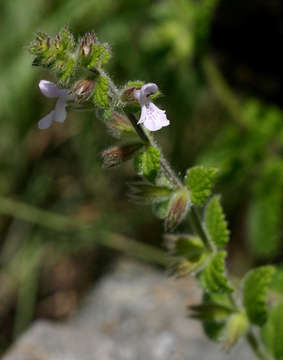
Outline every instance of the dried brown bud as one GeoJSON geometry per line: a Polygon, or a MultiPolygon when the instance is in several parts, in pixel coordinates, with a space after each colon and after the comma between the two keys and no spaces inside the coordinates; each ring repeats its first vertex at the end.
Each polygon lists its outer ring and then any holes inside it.
{"type": "Polygon", "coordinates": [[[79,102],[88,100],[92,94],[94,89],[95,81],[94,79],[82,79],[76,82],[76,83],[73,87],[70,92],[75,96],[75,101],[79,102]]]}
{"type": "Polygon", "coordinates": [[[134,96],[135,89],[136,90],[139,88],[133,87],[126,89],[122,92],[120,99],[121,97],[121,101],[126,102],[131,102],[129,103],[136,102],[137,102],[137,100],[134,96]]]}
{"type": "Polygon", "coordinates": [[[102,154],[103,162],[103,166],[104,168],[108,168],[116,166],[127,160],[131,159],[136,152],[144,145],[140,143],[132,143],[134,144],[129,144],[125,145],[115,146],[109,149],[105,150],[102,154]]]}
{"type": "Polygon", "coordinates": [[[174,193],[170,201],[168,213],[165,220],[165,231],[173,231],[179,224],[183,219],[187,213],[189,207],[190,201],[189,192],[186,188],[182,188],[174,193]]]}

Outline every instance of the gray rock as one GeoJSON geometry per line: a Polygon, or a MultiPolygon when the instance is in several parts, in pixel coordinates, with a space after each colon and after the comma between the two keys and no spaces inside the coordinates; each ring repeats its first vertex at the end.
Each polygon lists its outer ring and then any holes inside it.
{"type": "Polygon", "coordinates": [[[168,279],[165,274],[145,265],[123,260],[112,273],[103,278],[86,300],[80,311],[66,324],[60,325],[44,321],[39,321],[26,332],[2,360],[173,360],[200,360],[204,359],[213,360],[255,359],[245,342],[239,343],[229,355],[223,352],[219,346],[206,339],[198,322],[186,317],[186,306],[199,301],[200,293],[192,279],[180,280],[168,279]]]}

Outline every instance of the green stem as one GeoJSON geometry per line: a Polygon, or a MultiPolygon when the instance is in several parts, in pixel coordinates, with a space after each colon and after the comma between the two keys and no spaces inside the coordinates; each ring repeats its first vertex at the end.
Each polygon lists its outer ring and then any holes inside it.
{"type": "Polygon", "coordinates": [[[255,355],[261,360],[271,360],[271,359],[265,352],[263,348],[252,331],[251,330],[247,333],[246,337],[247,341],[252,349],[255,355]]]}
{"type": "MultiPolygon", "coordinates": [[[[196,208],[192,206],[189,214],[191,223],[194,231],[198,234],[205,244],[210,251],[215,252],[216,250],[213,244],[212,244],[205,231],[202,223],[198,215],[196,208]]],[[[181,188],[184,186],[181,181],[174,172],[167,161],[162,154],[161,167],[164,173],[167,178],[175,188],[181,188]]],[[[261,345],[254,334],[250,331],[246,337],[247,341],[253,350],[256,356],[261,360],[271,360],[265,353],[261,345]]],[[[146,136],[147,140],[146,142],[150,143],[152,146],[159,147],[155,141],[152,134],[141,129],[141,131],[137,131],[139,136],[142,130],[142,137],[141,138],[144,142],[144,136],[146,136]]],[[[238,307],[234,297],[232,294],[229,294],[229,298],[232,306],[234,307],[235,311],[238,311],[238,307]]],[[[137,125],[137,120],[133,114],[128,114],[135,128],[140,127],[137,125]]]]}

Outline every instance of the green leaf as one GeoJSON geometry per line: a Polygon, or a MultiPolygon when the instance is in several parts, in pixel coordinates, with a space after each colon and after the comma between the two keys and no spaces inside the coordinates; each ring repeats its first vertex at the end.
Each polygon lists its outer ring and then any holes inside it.
{"type": "Polygon", "coordinates": [[[255,184],[253,197],[248,214],[248,230],[250,243],[253,253],[259,257],[269,257],[275,255],[280,247],[282,209],[283,191],[283,164],[281,159],[269,159],[267,163],[264,165],[263,172],[255,184]]]}
{"type": "Polygon", "coordinates": [[[270,313],[267,321],[265,325],[262,329],[261,334],[262,339],[266,347],[275,360],[283,360],[283,340],[282,342],[283,336],[283,301],[275,305],[272,309],[270,313]]]}
{"type": "Polygon", "coordinates": [[[227,227],[227,223],[225,219],[225,216],[222,209],[219,196],[214,196],[209,202],[206,207],[205,214],[205,225],[207,232],[214,244],[218,247],[223,247],[228,243],[229,239],[229,231],[227,227]]]}
{"type": "Polygon", "coordinates": [[[161,156],[160,151],[158,148],[151,146],[147,147],[147,148],[145,152],[138,154],[135,160],[134,164],[136,172],[140,175],[145,177],[149,182],[154,183],[160,168],[160,158],[161,156]]]}
{"type": "Polygon", "coordinates": [[[226,255],[226,251],[221,251],[214,255],[213,255],[210,261],[201,273],[199,278],[202,286],[206,291],[214,293],[230,293],[234,291],[229,284],[226,275],[225,261],[226,255]]]}
{"type": "Polygon", "coordinates": [[[188,170],[186,175],[185,180],[187,186],[191,192],[191,200],[193,204],[198,205],[202,205],[210,194],[211,194],[211,190],[217,173],[217,169],[213,168],[208,168],[201,166],[197,166],[188,170]]]}
{"type": "Polygon", "coordinates": [[[95,103],[100,106],[106,108],[108,105],[108,78],[101,76],[100,76],[97,81],[94,92],[93,97],[95,103]]]}
{"type": "Polygon", "coordinates": [[[251,322],[257,325],[262,326],[266,321],[268,316],[266,300],[266,296],[268,287],[270,283],[275,272],[275,268],[272,266],[263,266],[250,271],[249,271],[244,280],[243,293],[243,302],[247,312],[249,318],[251,322]]]}

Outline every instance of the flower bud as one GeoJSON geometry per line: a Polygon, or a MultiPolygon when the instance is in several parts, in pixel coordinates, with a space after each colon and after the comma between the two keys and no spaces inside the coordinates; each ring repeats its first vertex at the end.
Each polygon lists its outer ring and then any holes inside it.
{"type": "Polygon", "coordinates": [[[91,55],[93,44],[97,43],[96,42],[96,37],[94,33],[92,32],[88,32],[90,33],[86,33],[80,40],[80,45],[79,50],[81,55],[87,57],[91,55]]]}
{"type": "Polygon", "coordinates": [[[242,311],[237,313],[231,316],[228,321],[224,332],[224,347],[228,352],[246,332],[247,331],[249,326],[249,322],[245,310],[242,311]]]}
{"type": "Polygon", "coordinates": [[[140,143],[134,143],[132,144],[131,144],[116,146],[110,148],[106,150],[102,153],[103,162],[103,166],[104,168],[108,168],[113,167],[119,165],[123,162],[128,160],[132,158],[135,153],[144,145],[140,143]]]}
{"type": "Polygon", "coordinates": [[[137,102],[137,100],[135,96],[134,95],[135,91],[139,89],[135,87],[131,87],[124,90],[123,91],[120,98],[122,102],[131,103],[137,102]]]}
{"type": "Polygon", "coordinates": [[[71,89],[71,93],[74,95],[75,99],[75,101],[80,102],[88,100],[91,96],[92,95],[95,83],[95,80],[93,79],[82,79],[78,81],[77,81],[73,88],[71,89]]]}
{"type": "Polygon", "coordinates": [[[126,137],[136,137],[137,135],[130,121],[124,116],[116,112],[113,112],[110,118],[106,121],[106,125],[107,125],[112,135],[117,138],[126,137]]]}
{"type": "Polygon", "coordinates": [[[130,193],[129,195],[131,199],[147,203],[151,203],[161,201],[168,198],[170,195],[172,190],[166,187],[150,185],[145,183],[139,182],[129,184],[130,186],[130,193]]]}
{"type": "Polygon", "coordinates": [[[186,234],[166,234],[165,237],[166,246],[173,256],[183,257],[190,261],[195,262],[199,260],[202,255],[206,250],[205,246],[202,240],[197,236],[186,234]]]}
{"type": "Polygon", "coordinates": [[[181,222],[184,218],[187,213],[190,203],[189,191],[185,188],[184,188],[177,190],[173,195],[170,200],[169,208],[165,221],[165,231],[173,231],[181,222]]]}
{"type": "Polygon", "coordinates": [[[174,264],[169,267],[169,275],[176,276],[174,277],[179,278],[198,273],[201,269],[206,259],[206,254],[203,254],[199,260],[195,262],[187,261],[189,260],[183,259],[177,260],[174,264]]]}

